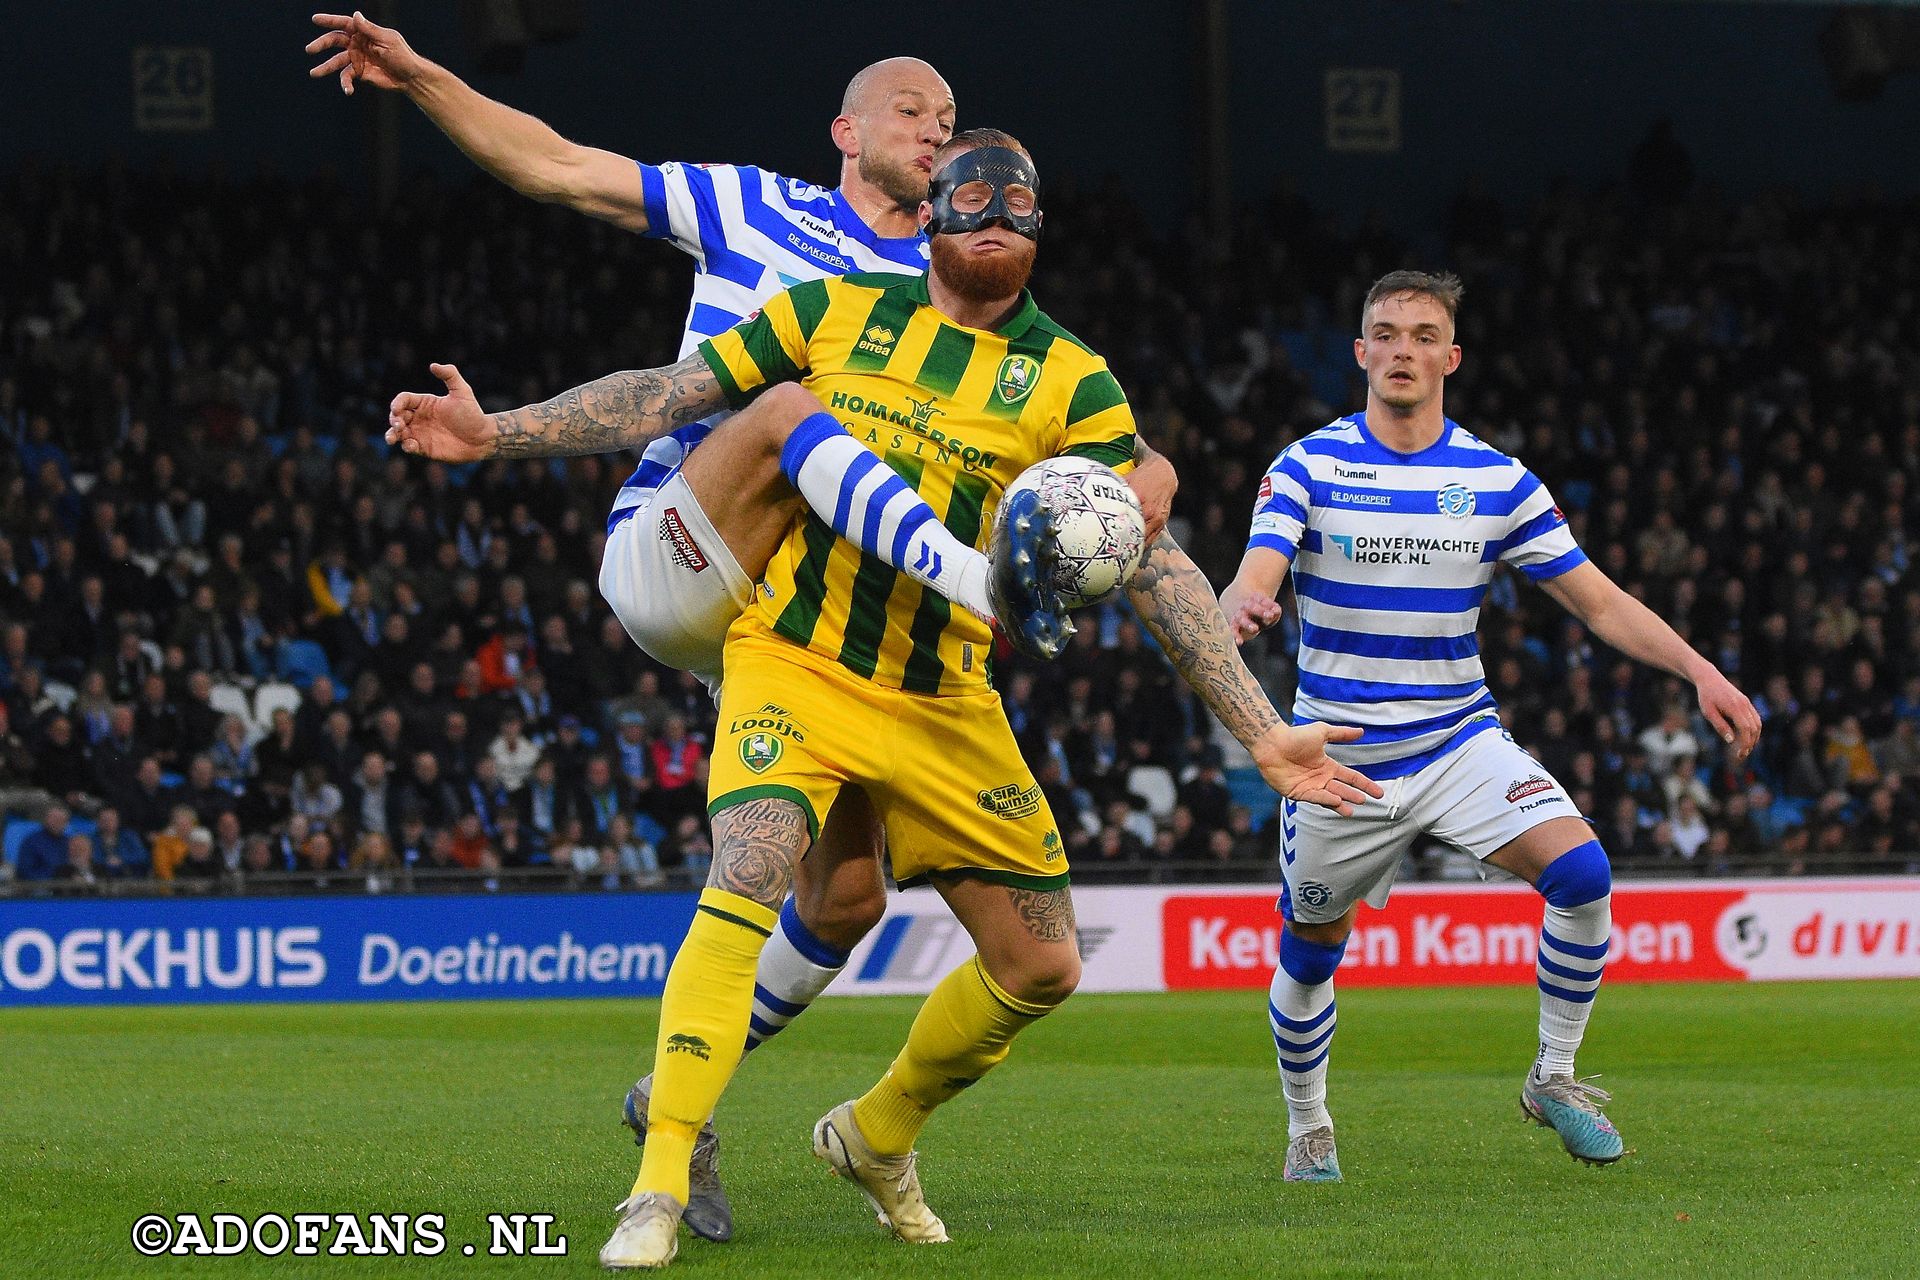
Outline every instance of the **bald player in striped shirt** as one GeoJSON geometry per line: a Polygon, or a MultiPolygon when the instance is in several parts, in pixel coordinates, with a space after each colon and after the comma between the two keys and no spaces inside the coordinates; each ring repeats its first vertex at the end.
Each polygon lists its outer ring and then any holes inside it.
{"type": "MultiPolygon", "coordinates": [[[[673,244],[696,263],[680,358],[704,369],[696,350],[796,284],[857,272],[925,272],[929,252],[916,215],[928,192],[932,152],[952,135],[956,108],[952,91],[934,68],[917,58],[890,58],[868,65],[850,80],[829,132],[840,157],[840,185],[829,190],[752,166],[648,163],[566,140],[540,120],[488,98],[410,48],[399,32],[355,15],[319,15],[310,53],[326,55],[310,74],[338,77],[344,93],[362,84],[405,93],[470,159],[517,191],[673,244]]],[[[693,671],[718,692],[724,637],[795,517],[798,493],[774,464],[797,417],[717,415],[675,419],[672,430],[647,444],[611,509],[599,588],[638,645],[666,665],[693,671]]],[[[804,860],[759,965],[749,1049],[785,1028],[829,985],[885,909],[878,828],[863,792],[850,788],[826,818],[819,842],[831,856],[804,860]]],[[[1022,619],[997,618],[985,555],[952,540],[930,510],[895,483],[886,492],[889,531],[917,521],[908,540],[883,548],[898,568],[981,617],[1000,621],[1016,645],[1024,641],[1022,619]]],[[[686,1224],[702,1237],[722,1242],[731,1236],[731,1211],[717,1171],[717,1138],[709,1124],[696,1151],[686,1224]]],[[[1129,478],[1148,518],[1150,538],[1164,524],[1176,485],[1170,464],[1141,445],[1140,463],[1129,478]]],[[[838,481],[870,455],[849,437],[813,451],[807,478],[833,514],[838,481]]],[[[413,449],[454,463],[470,459],[460,441],[431,435],[423,425],[413,449]]],[[[644,1144],[648,1078],[629,1092],[623,1116],[644,1144]]],[[[665,394],[667,383],[632,382],[625,404],[599,406],[607,414],[665,394]]],[[[491,457],[535,456],[531,441],[502,440],[491,457]]],[[[434,366],[453,395],[472,399],[456,368],[434,366]]],[[[589,452],[608,447],[600,437],[571,451],[589,452]]],[[[869,487],[889,480],[868,470],[869,487]]]]}

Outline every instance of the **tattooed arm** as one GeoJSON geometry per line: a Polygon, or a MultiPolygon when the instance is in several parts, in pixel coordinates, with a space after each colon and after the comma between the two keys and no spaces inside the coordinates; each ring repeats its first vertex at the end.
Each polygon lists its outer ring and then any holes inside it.
{"type": "Polygon", "coordinates": [[[1378,785],[1324,756],[1326,742],[1350,741],[1360,736],[1358,729],[1322,725],[1286,726],[1239,654],[1233,632],[1205,576],[1169,533],[1162,531],[1149,547],[1141,567],[1128,584],[1129,599],[1188,685],[1251,753],[1269,785],[1288,798],[1325,805],[1345,812],[1368,795],[1381,795],[1378,785]]]}
{"type": "Polygon", "coordinates": [[[433,365],[430,370],[446,384],[447,394],[401,393],[391,403],[386,441],[408,452],[456,464],[484,460],[593,454],[640,447],[727,406],[723,390],[704,358],[697,354],[660,369],[622,371],[584,384],[543,403],[491,415],[482,411],[472,390],[453,365],[433,365]]]}

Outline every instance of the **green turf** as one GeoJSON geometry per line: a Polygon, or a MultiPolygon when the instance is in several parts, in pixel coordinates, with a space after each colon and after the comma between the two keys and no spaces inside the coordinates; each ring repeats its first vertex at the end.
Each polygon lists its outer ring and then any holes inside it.
{"type": "MultiPolygon", "coordinates": [[[[1856,984],[1607,988],[1581,1063],[1611,1086],[1630,1157],[1610,1170],[1573,1165],[1550,1133],[1521,1122],[1516,1090],[1532,1044],[1533,1001],[1524,989],[1345,992],[1333,1064],[1344,1185],[1285,1186],[1278,1175],[1283,1119],[1259,993],[1079,998],[1021,1039],[1008,1066],[940,1114],[922,1145],[924,1180],[957,1243],[917,1251],[885,1240],[854,1191],[828,1177],[808,1155],[808,1127],[825,1108],[866,1088],[905,1033],[911,1000],[829,1000],[743,1069],[721,1111],[724,1165],[740,1219],[736,1242],[721,1248],[686,1238],[676,1269],[692,1275],[1162,1276],[1481,1275],[1562,1277],[1920,1275],[1920,985],[1856,984]]],[[[528,1002],[0,1012],[0,1277],[588,1274],[636,1163],[616,1123],[618,1098],[652,1044],[653,1002],[528,1002]],[[444,1212],[450,1249],[441,1259],[137,1259],[127,1237],[141,1213],[444,1212]],[[572,1256],[527,1261],[485,1258],[485,1213],[553,1212],[572,1256]]]]}

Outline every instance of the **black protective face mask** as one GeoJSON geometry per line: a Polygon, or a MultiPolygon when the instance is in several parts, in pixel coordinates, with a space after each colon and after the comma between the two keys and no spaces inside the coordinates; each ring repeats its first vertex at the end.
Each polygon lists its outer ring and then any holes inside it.
{"type": "Polygon", "coordinates": [[[1037,175],[1030,161],[1017,151],[997,146],[966,151],[946,165],[931,185],[932,216],[926,228],[929,235],[962,234],[997,224],[1038,243],[1042,223],[1037,175]],[[992,198],[983,208],[966,214],[955,210],[951,201],[958,189],[978,181],[992,187],[992,198]],[[1034,207],[1028,213],[1016,215],[1008,207],[1005,193],[1008,186],[1023,186],[1033,193],[1034,207]]]}

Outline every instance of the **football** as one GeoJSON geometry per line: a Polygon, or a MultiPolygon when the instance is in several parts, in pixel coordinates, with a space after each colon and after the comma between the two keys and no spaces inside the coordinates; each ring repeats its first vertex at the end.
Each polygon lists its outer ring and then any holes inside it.
{"type": "Polygon", "coordinates": [[[1144,549],[1145,522],[1140,505],[1128,484],[1108,466],[1083,458],[1062,456],[1044,460],[1021,472],[1007,492],[1008,497],[1024,488],[1036,490],[1042,503],[1055,517],[1061,556],[1054,583],[1072,609],[1100,602],[1128,580],[1140,564],[1144,549]]]}

